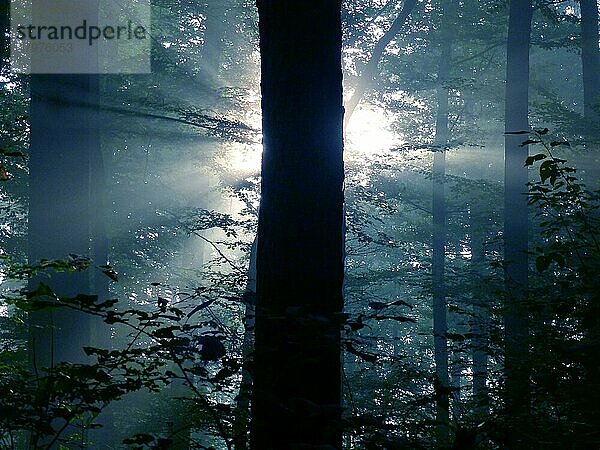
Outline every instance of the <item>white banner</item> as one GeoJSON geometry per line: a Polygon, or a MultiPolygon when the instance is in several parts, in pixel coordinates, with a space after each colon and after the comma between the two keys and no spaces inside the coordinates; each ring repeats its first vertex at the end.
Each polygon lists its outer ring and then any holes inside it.
{"type": "Polygon", "coordinates": [[[150,0],[11,0],[11,68],[14,72],[46,74],[73,73],[99,74],[104,73],[149,73],[151,69],[150,0]]]}

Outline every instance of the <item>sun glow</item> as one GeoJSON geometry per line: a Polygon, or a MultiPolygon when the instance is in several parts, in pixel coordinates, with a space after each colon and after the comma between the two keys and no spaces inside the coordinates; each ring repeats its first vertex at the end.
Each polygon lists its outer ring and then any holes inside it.
{"type": "MultiPolygon", "coordinates": [[[[346,158],[352,159],[354,157],[363,158],[368,155],[387,151],[400,145],[404,142],[400,135],[390,129],[394,119],[392,115],[381,107],[370,105],[355,111],[349,122],[345,140],[346,158]]],[[[262,144],[229,144],[224,163],[230,170],[244,176],[260,172],[262,152],[262,144]]],[[[260,114],[254,114],[253,121],[260,125],[260,114]]]]}
{"type": "Polygon", "coordinates": [[[363,153],[374,153],[387,150],[402,143],[402,141],[397,134],[390,130],[390,126],[394,119],[382,108],[375,106],[370,106],[367,108],[357,109],[352,116],[348,124],[346,135],[346,146],[348,150],[363,153]]]}
{"type": "Polygon", "coordinates": [[[256,173],[260,171],[262,152],[262,145],[258,144],[254,145],[238,145],[236,144],[231,147],[227,161],[228,166],[234,171],[246,175],[250,173],[256,173]]]}

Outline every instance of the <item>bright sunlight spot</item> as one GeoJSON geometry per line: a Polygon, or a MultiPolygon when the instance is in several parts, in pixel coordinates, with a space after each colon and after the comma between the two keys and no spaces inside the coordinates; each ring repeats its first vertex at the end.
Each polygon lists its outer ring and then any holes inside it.
{"type": "Polygon", "coordinates": [[[229,153],[228,162],[230,168],[236,172],[247,173],[256,173],[260,171],[262,151],[262,147],[261,143],[256,145],[233,145],[229,153]]]}
{"type": "Polygon", "coordinates": [[[382,108],[375,106],[370,106],[367,108],[357,109],[352,116],[349,122],[346,137],[346,147],[350,150],[357,151],[361,153],[373,153],[389,149],[402,143],[401,140],[396,133],[392,132],[389,128],[394,118],[382,108]]]}

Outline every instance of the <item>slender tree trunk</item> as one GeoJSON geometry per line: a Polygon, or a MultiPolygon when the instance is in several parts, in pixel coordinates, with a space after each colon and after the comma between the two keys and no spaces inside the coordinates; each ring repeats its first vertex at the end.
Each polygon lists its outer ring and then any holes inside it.
{"type": "Polygon", "coordinates": [[[479,418],[485,418],[489,411],[489,402],[486,383],[487,379],[488,347],[489,308],[484,297],[483,276],[485,261],[484,232],[479,214],[473,208],[471,212],[471,280],[473,286],[472,293],[472,322],[471,329],[472,337],[473,387],[474,414],[479,418]]]}
{"type": "Polygon", "coordinates": [[[596,0],[580,0],[581,12],[582,44],[581,50],[584,92],[584,112],[585,118],[591,121],[596,121],[600,120],[600,66],[599,33],[598,22],[599,18],[598,5],[596,0]]]}
{"type": "MultiPolygon", "coordinates": [[[[94,109],[86,106],[74,106],[68,103],[75,101],[93,104],[97,100],[98,80],[97,76],[77,75],[32,75],[31,80],[31,137],[29,166],[30,178],[29,231],[29,259],[32,264],[40,259],[65,258],[70,254],[91,256],[91,229],[96,218],[94,208],[90,201],[94,196],[92,167],[94,158],[99,156],[99,142],[94,109]]],[[[54,328],[46,338],[36,341],[48,350],[37,354],[39,366],[49,366],[59,361],[81,361],[83,357],[82,346],[89,342],[89,322],[79,314],[60,309],[49,314],[48,320],[53,320],[54,328]]],[[[72,274],[52,274],[50,285],[60,295],[92,294],[91,270],[72,274]]],[[[34,336],[40,329],[34,329],[34,336]]]]}
{"type": "MultiPolygon", "coordinates": [[[[505,396],[509,438],[509,448],[528,448],[525,438],[530,408],[530,399],[528,357],[528,315],[527,311],[528,267],[527,249],[528,245],[528,222],[526,188],[528,177],[524,162],[527,156],[527,146],[520,147],[524,135],[506,134],[505,141],[504,259],[505,269],[505,396]]],[[[509,5],[509,21],[507,47],[507,62],[505,116],[505,129],[507,133],[528,130],[529,54],[531,23],[533,10],[531,0],[510,0],[509,5]]]]}
{"type": "MultiPolygon", "coordinates": [[[[93,125],[89,138],[92,145],[90,146],[89,187],[90,220],[89,229],[90,253],[94,266],[101,266],[109,263],[109,243],[107,235],[105,218],[108,210],[106,197],[107,193],[106,179],[107,173],[101,148],[101,126],[93,125]]],[[[102,428],[90,431],[89,439],[94,443],[95,447],[101,449],[110,444],[114,445],[115,427],[113,419],[114,409],[111,404],[107,406],[98,417],[97,422],[101,424],[102,428]]],[[[91,345],[103,348],[110,348],[111,330],[109,325],[99,318],[91,318],[90,331],[91,345]]],[[[90,274],[90,288],[92,294],[97,296],[101,300],[110,298],[109,287],[109,278],[99,270],[93,269],[90,274]]],[[[100,79],[94,75],[90,81],[90,93],[88,97],[91,104],[89,113],[91,120],[95,120],[96,109],[100,107],[100,79]]]]}
{"type": "Polygon", "coordinates": [[[433,256],[432,267],[433,301],[434,355],[436,375],[436,416],[437,428],[436,432],[438,448],[446,448],[450,445],[449,410],[450,381],[448,372],[447,307],[444,275],[445,267],[445,253],[447,237],[447,227],[445,185],[445,167],[446,147],[448,143],[449,135],[448,117],[449,111],[449,93],[447,84],[450,74],[451,42],[448,28],[451,23],[449,19],[454,7],[454,1],[449,5],[445,5],[443,9],[443,20],[442,29],[440,33],[441,49],[438,72],[437,102],[438,106],[436,124],[435,149],[433,167],[433,256]]]}
{"type": "MultiPolygon", "coordinates": [[[[452,418],[455,424],[460,424],[462,416],[461,411],[461,391],[462,369],[462,359],[459,352],[453,352],[451,360],[450,371],[451,397],[451,406],[452,418]]],[[[460,335],[460,327],[458,331],[460,335]]]]}
{"type": "MultiPolygon", "coordinates": [[[[31,80],[31,133],[29,165],[29,260],[31,264],[41,259],[66,259],[71,254],[92,257],[94,253],[102,254],[100,264],[105,263],[106,257],[103,236],[98,235],[99,205],[92,204],[99,194],[94,184],[99,178],[99,132],[97,126],[98,77],[86,75],[32,75],[31,80]]],[[[38,374],[60,362],[83,362],[87,360],[81,348],[91,343],[91,320],[86,314],[59,308],[51,311],[40,311],[30,315],[30,351],[32,368],[38,374]]],[[[91,269],[82,272],[70,273],[50,273],[51,279],[34,278],[31,283],[32,289],[41,281],[49,285],[60,296],[73,296],[80,294],[96,294],[95,290],[101,286],[101,280],[95,280],[91,269]]]]}
{"type": "Polygon", "coordinates": [[[262,193],[259,220],[257,260],[257,297],[251,437],[251,447],[255,450],[283,450],[295,448],[341,449],[341,389],[340,314],[343,308],[343,180],[341,34],[341,0],[289,1],[258,0],[262,79],[263,138],[262,193]]]}
{"type": "Polygon", "coordinates": [[[5,60],[9,55],[9,37],[8,39],[10,16],[10,0],[0,0],[0,69],[4,69],[5,64],[5,60]]]}
{"type": "Polygon", "coordinates": [[[226,48],[226,37],[225,33],[226,29],[225,25],[228,19],[227,12],[231,7],[229,0],[209,0],[207,3],[208,6],[206,14],[206,28],[204,34],[204,41],[202,51],[202,65],[201,69],[215,86],[219,86],[225,84],[221,81],[222,67],[224,60],[224,52],[226,48]]]}
{"type": "Polygon", "coordinates": [[[345,107],[344,128],[346,129],[350,119],[365,93],[369,90],[378,76],[378,69],[379,63],[387,46],[398,34],[404,25],[410,14],[417,4],[417,0],[405,0],[401,11],[388,30],[377,43],[372,51],[371,56],[363,71],[360,75],[353,93],[350,99],[346,102],[345,107]]]}
{"type": "Polygon", "coordinates": [[[434,356],[436,379],[436,432],[438,447],[443,448],[449,446],[449,401],[450,383],[448,371],[447,318],[447,307],[445,293],[444,276],[446,236],[446,213],[444,180],[445,170],[445,150],[439,150],[434,153],[433,184],[433,254],[432,271],[433,293],[433,321],[434,343],[434,356]]]}

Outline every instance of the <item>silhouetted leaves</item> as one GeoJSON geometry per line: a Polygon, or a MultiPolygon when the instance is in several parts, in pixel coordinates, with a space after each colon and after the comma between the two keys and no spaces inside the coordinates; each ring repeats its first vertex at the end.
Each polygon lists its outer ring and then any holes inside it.
{"type": "Polygon", "coordinates": [[[548,156],[542,153],[540,153],[535,155],[527,157],[526,159],[525,166],[529,166],[533,165],[536,161],[539,161],[544,159],[548,156]]]}
{"type": "Polygon", "coordinates": [[[377,356],[371,353],[366,352],[356,348],[353,344],[352,342],[347,342],[346,341],[345,346],[346,351],[368,362],[373,363],[377,362],[377,356]]]}
{"type": "Polygon", "coordinates": [[[100,270],[109,278],[114,282],[118,282],[118,275],[114,269],[109,265],[102,265],[98,267],[100,268],[100,270]]]}
{"type": "Polygon", "coordinates": [[[219,359],[224,356],[226,352],[225,347],[221,339],[215,336],[200,336],[197,340],[198,343],[201,344],[200,355],[203,360],[211,361],[215,361],[219,359]]]}
{"type": "Polygon", "coordinates": [[[531,144],[536,144],[541,142],[540,140],[536,140],[528,139],[520,144],[521,147],[524,147],[531,144]]]}

